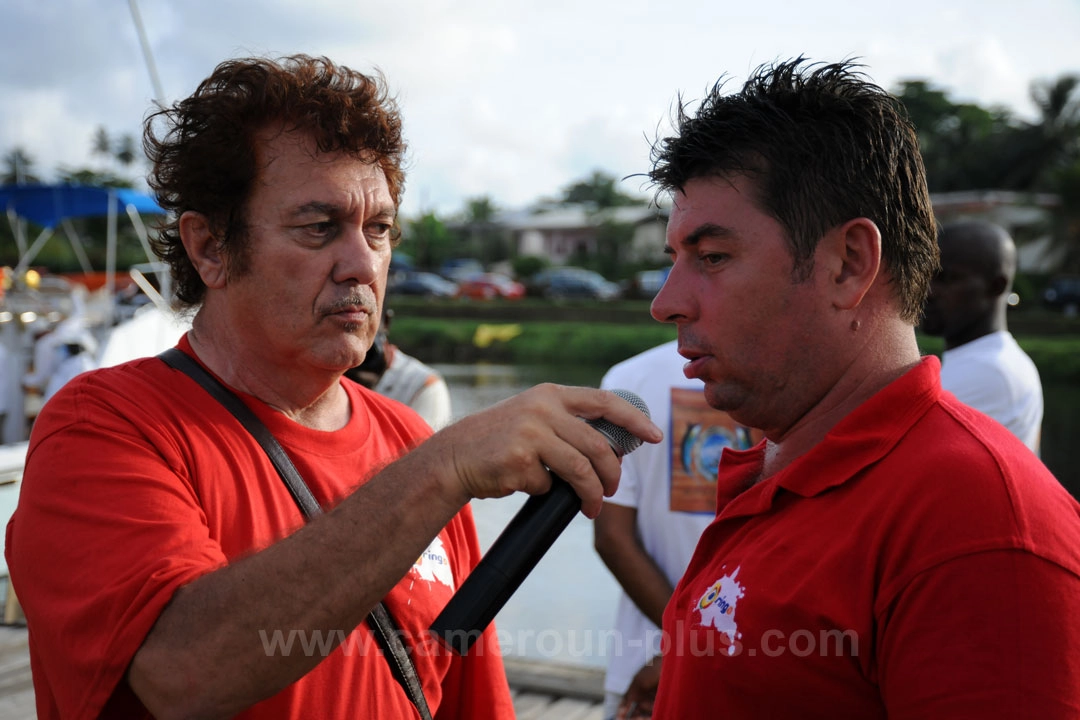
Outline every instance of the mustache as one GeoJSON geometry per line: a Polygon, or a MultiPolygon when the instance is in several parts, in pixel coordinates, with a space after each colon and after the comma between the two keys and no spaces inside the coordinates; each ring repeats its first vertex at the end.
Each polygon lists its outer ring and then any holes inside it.
{"type": "Polygon", "coordinates": [[[327,315],[359,308],[373,315],[377,314],[377,309],[376,302],[374,297],[366,294],[354,294],[321,307],[322,314],[327,315]]]}

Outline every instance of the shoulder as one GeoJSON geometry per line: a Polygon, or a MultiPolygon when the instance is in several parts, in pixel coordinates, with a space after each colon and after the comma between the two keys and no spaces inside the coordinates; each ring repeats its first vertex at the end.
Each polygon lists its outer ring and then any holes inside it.
{"type": "Polygon", "coordinates": [[[351,403],[354,408],[363,408],[371,417],[375,428],[392,429],[394,433],[411,438],[427,438],[432,432],[426,421],[414,410],[403,402],[380,392],[366,388],[344,377],[341,382],[349,394],[351,403]]]}
{"type": "Polygon", "coordinates": [[[111,414],[136,417],[160,410],[163,403],[171,403],[167,407],[173,407],[169,398],[178,395],[175,372],[156,356],[134,360],[114,366],[90,370],[75,377],[64,385],[47,403],[35,424],[47,427],[87,420],[97,421],[111,414]]]}
{"type": "Polygon", "coordinates": [[[1038,458],[1015,435],[999,423],[948,396],[943,396],[902,438],[894,451],[881,463],[879,479],[887,485],[894,513],[917,525],[915,533],[942,552],[973,552],[998,549],[1025,549],[1080,570],[1080,506],[1038,458]]]}

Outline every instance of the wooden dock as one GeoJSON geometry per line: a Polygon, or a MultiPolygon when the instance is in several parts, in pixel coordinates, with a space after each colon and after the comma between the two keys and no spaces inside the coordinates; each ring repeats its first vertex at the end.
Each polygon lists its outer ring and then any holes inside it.
{"type": "MultiPolygon", "coordinates": [[[[507,674],[514,692],[514,705],[518,720],[602,720],[603,669],[571,665],[562,665],[518,658],[506,658],[507,674]]],[[[0,626],[0,718],[7,720],[36,720],[26,628],[17,626],[0,626]]]]}
{"type": "Polygon", "coordinates": [[[11,720],[34,720],[36,716],[27,641],[27,633],[25,627],[1,626],[0,631],[0,718],[11,720]]]}
{"type": "Polygon", "coordinates": [[[504,661],[510,686],[513,692],[515,710],[518,720],[603,720],[603,689],[604,669],[595,667],[558,664],[550,662],[508,656],[504,661]]]}

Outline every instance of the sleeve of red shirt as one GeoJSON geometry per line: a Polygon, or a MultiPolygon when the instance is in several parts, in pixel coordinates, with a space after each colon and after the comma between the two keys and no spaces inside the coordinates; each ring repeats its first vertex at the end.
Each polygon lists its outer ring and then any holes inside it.
{"type": "Polygon", "coordinates": [[[1014,718],[1027,717],[1048,720],[1080,717],[1076,691],[1080,681],[1080,578],[1057,564],[1020,549],[976,553],[946,562],[918,575],[890,605],[890,614],[882,619],[878,659],[881,689],[890,719],[1014,718]]]}
{"type": "MultiPolygon", "coordinates": [[[[514,717],[513,705],[494,625],[492,622],[464,657],[449,650],[453,659],[443,680],[443,697],[435,716],[436,720],[504,720],[514,717]]],[[[456,548],[468,549],[467,553],[455,552],[455,575],[459,587],[462,580],[475,566],[481,555],[471,508],[468,504],[447,528],[456,548]]]]}
{"type": "Polygon", "coordinates": [[[128,421],[94,406],[94,401],[80,393],[58,394],[31,447],[17,509],[8,528],[7,552],[11,575],[33,633],[32,663],[35,673],[48,671],[53,700],[64,718],[96,718],[119,686],[133,656],[177,588],[226,563],[221,547],[209,537],[206,523],[192,488],[128,421]],[[71,463],[70,457],[91,458],[89,465],[71,463]],[[63,534],[46,530],[63,527],[63,534]]]}

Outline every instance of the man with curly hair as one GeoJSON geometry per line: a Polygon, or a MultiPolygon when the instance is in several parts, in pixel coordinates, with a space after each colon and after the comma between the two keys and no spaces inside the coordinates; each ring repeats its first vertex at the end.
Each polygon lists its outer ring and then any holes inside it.
{"type": "Polygon", "coordinates": [[[170,264],[179,302],[193,311],[192,327],[175,349],[226,387],[275,439],[308,486],[314,506],[297,501],[254,435],[192,377],[156,356],[85,374],[67,384],[50,402],[33,429],[18,509],[9,524],[6,553],[26,616],[39,718],[235,717],[250,718],[502,718],[514,712],[492,627],[461,657],[434,641],[427,629],[480,555],[469,499],[548,490],[553,470],[575,487],[591,517],[618,481],[619,462],[601,433],[580,431],[582,419],[604,417],[653,442],[661,435],[642,413],[612,393],[584,388],[541,386],[436,434],[409,408],[342,377],[361,363],[378,329],[403,185],[401,119],[382,81],[319,57],[224,61],[189,97],[148,117],[143,143],[154,166],[149,183],[171,216],[155,247],[170,264]],[[389,664],[365,618],[381,600],[412,663],[389,664]]]}

